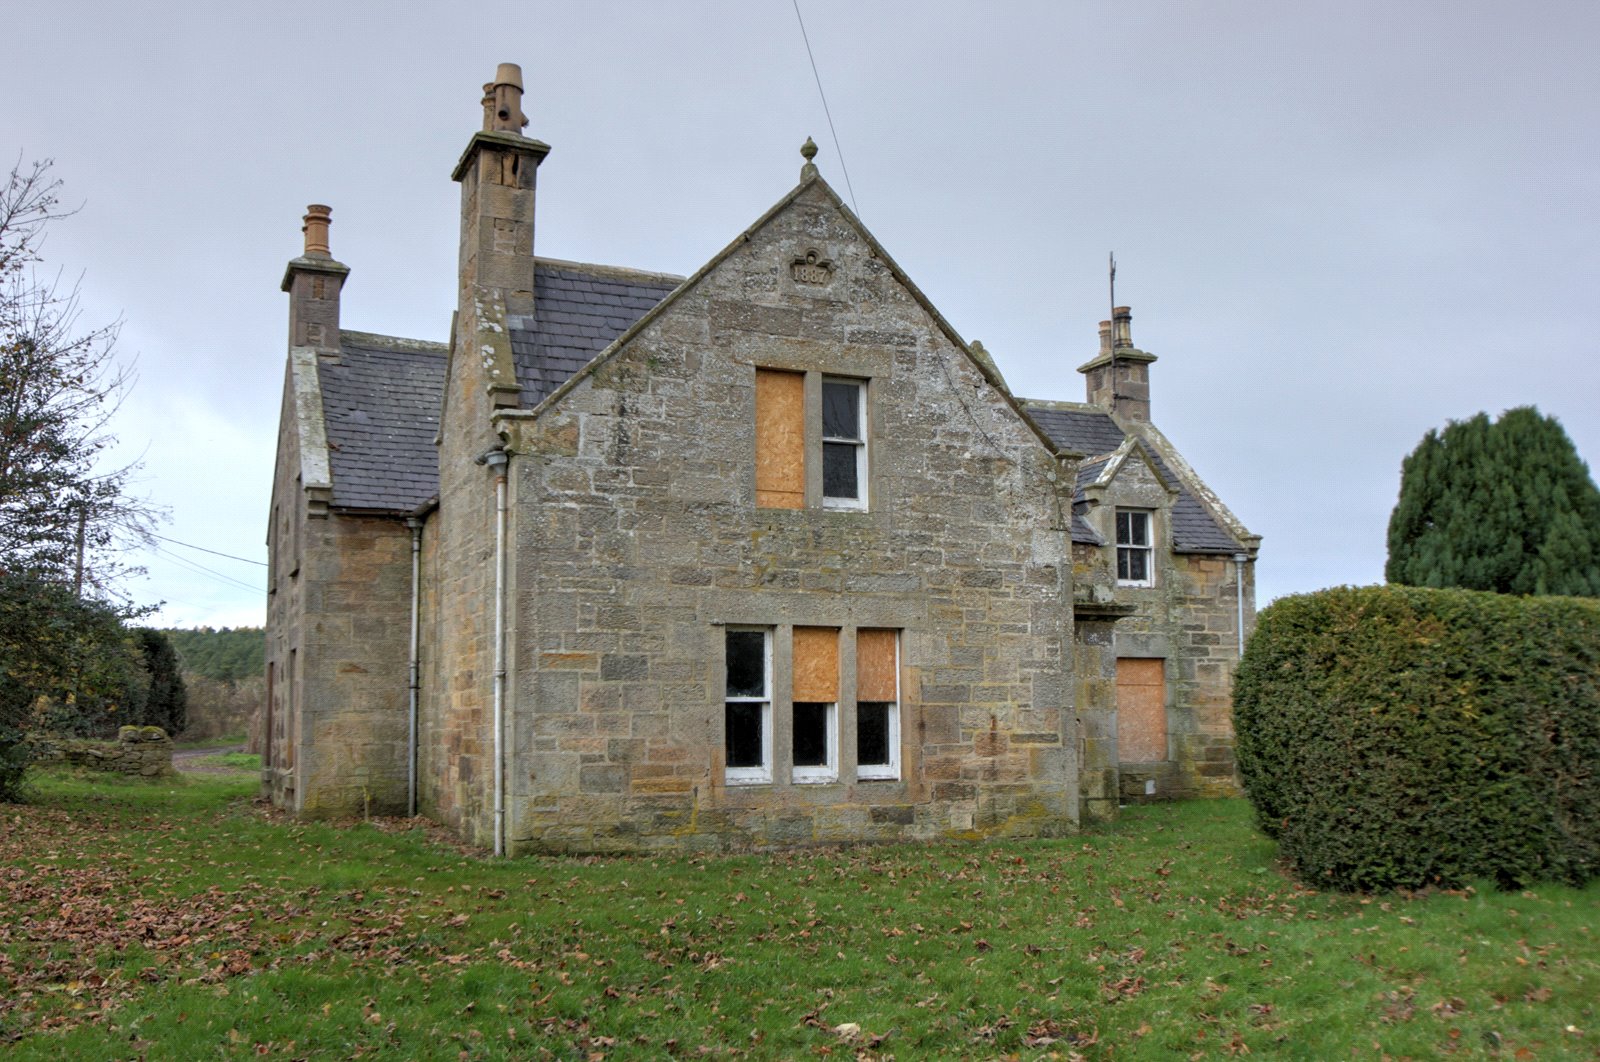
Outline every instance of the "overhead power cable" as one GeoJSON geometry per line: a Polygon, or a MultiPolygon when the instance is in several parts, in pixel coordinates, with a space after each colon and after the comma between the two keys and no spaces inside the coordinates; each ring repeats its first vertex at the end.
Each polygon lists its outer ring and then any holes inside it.
{"type": "Polygon", "coordinates": [[[224,582],[238,588],[261,594],[266,592],[264,588],[251,585],[204,566],[160,547],[153,547],[156,553],[186,569],[207,575],[219,581],[224,582]]]}
{"type": "Polygon", "coordinates": [[[825,94],[801,13],[798,0],[793,0],[794,8],[817,86],[835,148],[846,183],[851,202],[852,210],[859,216],[860,212],[854,195],[853,188],[825,94]]]}
{"type": "Polygon", "coordinates": [[[152,532],[151,537],[170,543],[228,559],[264,567],[268,567],[267,563],[245,558],[239,557],[221,552],[172,539],[152,532]]]}

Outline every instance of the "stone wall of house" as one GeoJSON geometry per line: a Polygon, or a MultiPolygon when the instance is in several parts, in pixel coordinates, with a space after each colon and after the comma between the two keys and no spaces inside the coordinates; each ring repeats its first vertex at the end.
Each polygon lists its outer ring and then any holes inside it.
{"type": "Polygon", "coordinates": [[[162,728],[151,726],[122,726],[115,742],[59,738],[30,739],[34,763],[66,763],[98,771],[136,776],[155,777],[172,773],[172,741],[162,728]]]}
{"type": "Polygon", "coordinates": [[[299,722],[302,740],[298,768],[301,792],[297,810],[309,816],[336,816],[404,813],[406,808],[411,535],[402,518],[334,514],[308,520],[305,556],[306,599],[299,659],[303,694],[299,722]]]}
{"type": "Polygon", "coordinates": [[[303,701],[303,690],[297,673],[303,641],[304,583],[301,577],[301,555],[307,519],[307,505],[302,477],[293,360],[290,356],[281,408],[267,540],[269,560],[265,659],[266,691],[259,725],[262,761],[262,795],[285,810],[298,811],[302,791],[295,768],[297,746],[299,706],[303,701]]]}
{"type": "Polygon", "coordinates": [[[510,417],[517,565],[514,584],[510,838],[513,849],[649,849],[1071,832],[1078,822],[1078,783],[1070,688],[1071,578],[1065,523],[1074,469],[1053,455],[845,217],[822,184],[811,184],[608,360],[537,417],[510,417]],[[798,785],[789,771],[790,633],[796,624],[841,630],[838,781],[798,785]],[[773,646],[772,783],[728,785],[724,764],[724,636],[728,624],[769,629],[773,646]],[[900,630],[901,768],[898,781],[860,781],[853,771],[854,632],[865,627],[900,630]],[[796,510],[755,506],[755,374],[757,367],[806,372],[806,505],[796,510]],[[870,508],[862,513],[821,507],[820,374],[868,380],[870,508]]]}
{"type": "Polygon", "coordinates": [[[407,666],[409,657],[410,533],[401,518],[356,515],[330,510],[325,454],[302,454],[306,438],[316,447],[322,439],[318,364],[338,356],[337,349],[292,349],[284,394],[269,529],[267,690],[263,713],[263,792],[278,806],[303,815],[337,817],[406,809],[407,666]]]}
{"type": "MultiPolygon", "coordinates": [[[[1074,644],[1075,688],[1082,744],[1085,815],[1108,819],[1123,802],[1237,794],[1231,718],[1232,675],[1239,653],[1237,582],[1240,568],[1229,555],[1172,553],[1170,530],[1170,493],[1144,462],[1131,459],[1102,496],[1099,511],[1090,516],[1107,541],[1115,541],[1110,518],[1117,506],[1146,508],[1156,513],[1156,575],[1150,588],[1116,585],[1114,546],[1073,545],[1074,579],[1080,607],[1074,644]],[[1165,662],[1167,759],[1156,762],[1130,762],[1120,757],[1117,742],[1117,662],[1119,658],[1161,659],[1165,662]]],[[[1253,562],[1243,565],[1245,635],[1254,625],[1253,562]]]]}

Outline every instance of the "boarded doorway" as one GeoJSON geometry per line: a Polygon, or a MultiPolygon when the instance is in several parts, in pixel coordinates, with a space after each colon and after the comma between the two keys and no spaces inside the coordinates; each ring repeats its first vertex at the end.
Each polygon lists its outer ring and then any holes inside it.
{"type": "Polygon", "coordinates": [[[1148,763],[1168,760],[1165,697],[1165,663],[1164,659],[1118,658],[1116,671],[1118,760],[1127,763],[1148,763]]]}

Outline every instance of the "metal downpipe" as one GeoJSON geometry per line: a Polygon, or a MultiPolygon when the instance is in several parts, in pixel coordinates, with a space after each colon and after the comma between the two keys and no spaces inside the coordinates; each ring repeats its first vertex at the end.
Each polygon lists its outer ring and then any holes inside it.
{"type": "Polygon", "coordinates": [[[407,769],[408,817],[415,817],[417,813],[417,777],[419,696],[420,563],[422,520],[412,516],[406,522],[411,531],[411,594],[408,678],[408,726],[407,769]]]}
{"type": "Polygon", "coordinates": [[[1246,554],[1241,553],[1234,555],[1233,559],[1236,566],[1236,626],[1238,642],[1238,659],[1242,660],[1245,644],[1244,613],[1244,601],[1243,586],[1245,575],[1245,564],[1249,561],[1246,554]]]}
{"type": "Polygon", "coordinates": [[[505,590],[507,502],[507,467],[510,459],[504,450],[493,450],[483,456],[484,463],[495,473],[495,567],[493,657],[493,815],[493,854],[497,857],[505,855],[505,782],[503,736],[504,732],[505,643],[505,590]]]}

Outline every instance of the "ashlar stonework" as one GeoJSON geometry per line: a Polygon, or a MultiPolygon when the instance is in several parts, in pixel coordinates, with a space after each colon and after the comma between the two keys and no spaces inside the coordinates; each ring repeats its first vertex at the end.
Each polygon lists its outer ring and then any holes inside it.
{"type": "Polygon", "coordinates": [[[265,788],[278,804],[308,815],[417,811],[498,852],[708,849],[843,841],[1062,835],[1130,800],[1232,791],[1229,677],[1253,613],[1251,567],[1258,545],[1149,422],[1151,355],[1132,348],[1125,309],[1102,329],[1102,350],[1087,366],[1089,403],[1038,402],[1014,397],[987,353],[963,341],[834,193],[807,155],[799,185],[690,278],[535,256],[537,174],[551,148],[522,135],[520,71],[507,63],[485,93],[485,122],[455,167],[463,195],[459,304],[446,345],[340,330],[337,305],[349,270],[329,256],[327,207],[308,210],[305,253],[288,264],[291,336],[273,499],[265,788]]]}

